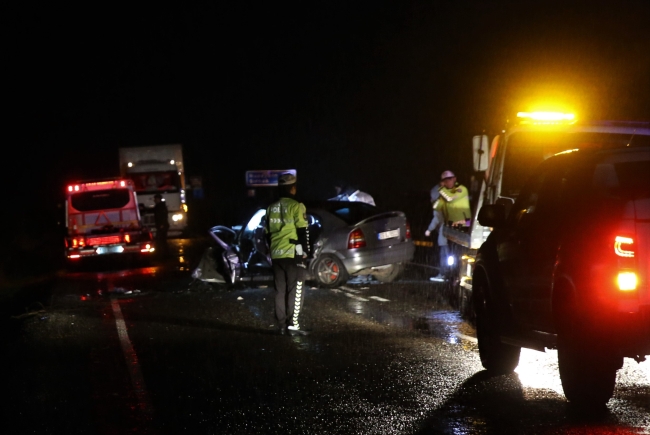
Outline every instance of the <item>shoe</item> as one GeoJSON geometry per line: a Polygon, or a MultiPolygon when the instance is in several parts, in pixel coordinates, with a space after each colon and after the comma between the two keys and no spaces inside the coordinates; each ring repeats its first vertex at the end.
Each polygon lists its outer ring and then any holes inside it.
{"type": "Polygon", "coordinates": [[[438,275],[434,277],[430,277],[429,280],[433,282],[444,282],[447,280],[444,276],[439,274],[440,275],[438,275]]]}
{"type": "Polygon", "coordinates": [[[291,325],[287,327],[289,334],[294,335],[307,335],[310,333],[309,332],[304,330],[299,327],[291,325]]]}

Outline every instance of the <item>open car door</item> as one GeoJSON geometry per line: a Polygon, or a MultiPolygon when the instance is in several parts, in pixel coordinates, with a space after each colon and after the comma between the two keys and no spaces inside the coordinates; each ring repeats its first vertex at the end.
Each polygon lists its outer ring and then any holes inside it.
{"type": "Polygon", "coordinates": [[[222,264],[217,266],[217,271],[222,274],[225,282],[231,284],[235,284],[241,277],[241,262],[239,256],[239,251],[237,243],[238,239],[238,232],[230,227],[222,226],[211,227],[210,234],[212,238],[222,249],[220,254],[221,256],[222,264]]]}

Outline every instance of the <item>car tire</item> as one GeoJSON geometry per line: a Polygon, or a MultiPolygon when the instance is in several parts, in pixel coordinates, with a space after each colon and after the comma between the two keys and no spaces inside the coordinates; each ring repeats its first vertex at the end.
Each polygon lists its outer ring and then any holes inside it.
{"type": "Polygon", "coordinates": [[[559,373],[565,396],[571,403],[581,408],[590,409],[603,408],[613,395],[616,379],[616,373],[620,365],[619,358],[611,355],[617,355],[603,341],[595,338],[593,333],[589,333],[587,329],[579,327],[576,322],[566,322],[559,327],[557,339],[559,373]]]}
{"type": "Polygon", "coordinates": [[[480,359],[483,366],[487,371],[497,375],[512,373],[518,365],[521,351],[521,347],[507,344],[501,342],[499,333],[500,329],[498,321],[499,317],[490,303],[489,296],[490,292],[488,280],[483,276],[479,275],[474,278],[473,289],[474,309],[476,328],[480,359]]]}
{"type": "Polygon", "coordinates": [[[398,279],[401,275],[404,269],[404,265],[401,263],[393,264],[377,273],[372,274],[374,278],[383,283],[389,283],[393,282],[398,279]]]}
{"type": "Polygon", "coordinates": [[[343,263],[334,255],[325,254],[317,258],[313,267],[313,275],[320,286],[331,288],[337,287],[345,284],[349,280],[349,275],[343,263]]]}

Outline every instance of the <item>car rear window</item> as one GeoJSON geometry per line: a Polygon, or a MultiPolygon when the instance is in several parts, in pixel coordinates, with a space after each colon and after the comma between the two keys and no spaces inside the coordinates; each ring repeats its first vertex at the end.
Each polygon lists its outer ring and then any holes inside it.
{"type": "Polygon", "coordinates": [[[337,201],[324,201],[317,203],[306,203],[307,209],[323,209],[335,215],[345,222],[347,225],[355,224],[360,221],[375,215],[378,213],[378,209],[370,204],[359,202],[337,201]]]}
{"type": "Polygon", "coordinates": [[[71,204],[73,208],[79,211],[84,212],[109,209],[116,209],[125,207],[129,202],[131,195],[130,191],[127,189],[112,189],[110,190],[103,190],[77,193],[71,196],[71,204]]]}

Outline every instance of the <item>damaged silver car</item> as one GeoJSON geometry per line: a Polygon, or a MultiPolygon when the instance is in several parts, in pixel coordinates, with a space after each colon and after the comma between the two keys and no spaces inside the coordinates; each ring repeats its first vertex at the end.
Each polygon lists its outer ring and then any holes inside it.
{"type": "MultiPolygon", "coordinates": [[[[399,278],[406,264],[413,259],[415,249],[408,220],[404,212],[398,211],[382,211],[374,206],[362,202],[330,201],[306,202],[307,217],[309,225],[310,239],[314,241],[314,254],[308,268],[308,279],[323,287],[337,287],[343,285],[352,277],[371,274],[379,282],[391,282],[399,278]]],[[[247,281],[267,281],[272,279],[272,269],[264,229],[266,209],[258,209],[244,224],[232,227],[217,225],[209,230],[211,245],[205,252],[199,264],[192,273],[194,278],[203,281],[230,285],[247,281]]]]}

